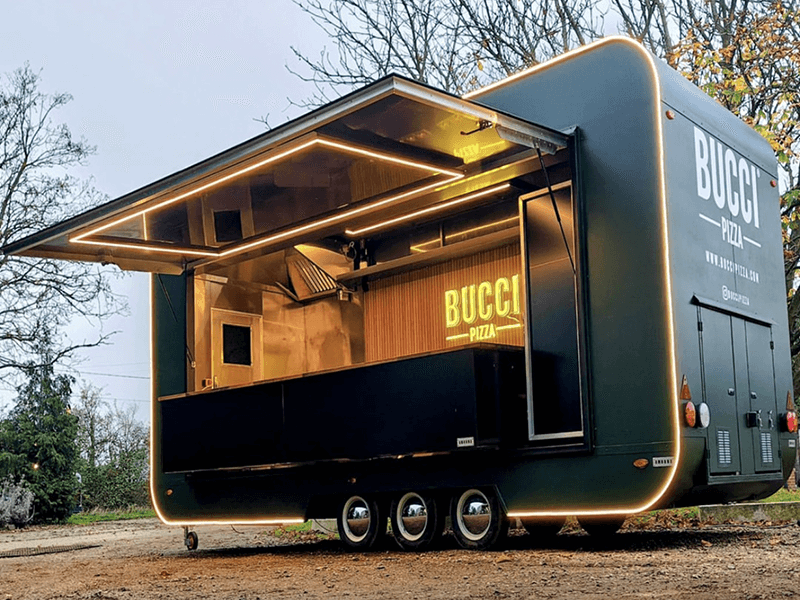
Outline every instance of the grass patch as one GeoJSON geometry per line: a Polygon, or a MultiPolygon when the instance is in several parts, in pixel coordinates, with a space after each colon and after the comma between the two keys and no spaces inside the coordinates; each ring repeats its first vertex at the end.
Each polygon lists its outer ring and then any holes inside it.
{"type": "Polygon", "coordinates": [[[331,539],[338,538],[338,535],[312,530],[312,521],[307,521],[301,524],[295,524],[277,528],[271,532],[272,536],[289,541],[309,541],[331,539]]]}
{"type": "MultiPolygon", "coordinates": [[[[699,507],[686,507],[682,508],[659,510],[630,517],[626,522],[625,527],[629,529],[650,529],[658,527],[689,527],[699,525],[699,507]]],[[[782,488],[770,497],[758,501],[764,503],[793,502],[800,502],[800,490],[792,491],[782,488]]]]}
{"type": "Polygon", "coordinates": [[[800,502],[800,491],[793,491],[782,488],[771,496],[765,499],[760,500],[759,502],[767,503],[782,502],[800,502]]]}
{"type": "Polygon", "coordinates": [[[285,527],[285,531],[290,532],[304,532],[311,531],[311,527],[312,525],[311,521],[306,521],[306,522],[299,524],[290,525],[285,527]]]}
{"type": "Polygon", "coordinates": [[[152,518],[157,517],[153,509],[146,507],[130,507],[129,509],[116,511],[107,511],[94,509],[90,511],[73,514],[67,519],[67,523],[74,525],[85,525],[97,522],[129,520],[135,519],[152,518]]]}
{"type": "Polygon", "coordinates": [[[643,530],[658,528],[683,528],[692,526],[696,526],[699,522],[699,507],[681,507],[683,508],[667,509],[654,511],[630,517],[626,522],[625,529],[643,529],[643,530]]]}

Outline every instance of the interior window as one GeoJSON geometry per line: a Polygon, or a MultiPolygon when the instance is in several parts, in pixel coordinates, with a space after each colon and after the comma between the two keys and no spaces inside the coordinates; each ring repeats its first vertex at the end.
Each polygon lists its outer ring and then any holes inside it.
{"type": "Polygon", "coordinates": [[[251,365],[251,333],[249,327],[227,324],[223,324],[223,361],[225,364],[244,365],[251,365]]]}
{"type": "Polygon", "coordinates": [[[529,437],[533,440],[571,439],[584,436],[583,399],[577,304],[577,266],[575,214],[571,185],[559,185],[551,197],[546,189],[524,198],[522,203],[525,246],[524,256],[528,275],[528,334],[530,358],[528,383],[529,421],[529,437]]]}

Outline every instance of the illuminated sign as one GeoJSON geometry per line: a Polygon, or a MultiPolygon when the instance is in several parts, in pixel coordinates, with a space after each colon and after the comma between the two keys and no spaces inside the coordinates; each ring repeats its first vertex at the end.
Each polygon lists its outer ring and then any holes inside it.
{"type": "Polygon", "coordinates": [[[445,291],[444,295],[446,326],[448,330],[456,328],[463,324],[468,325],[468,331],[464,333],[454,333],[445,337],[449,341],[469,338],[469,342],[489,340],[498,337],[498,332],[521,327],[521,323],[518,318],[520,307],[519,275],[515,274],[511,278],[501,277],[494,282],[484,281],[478,284],[472,284],[445,291]],[[501,325],[496,324],[496,319],[509,319],[513,323],[501,325]]]}

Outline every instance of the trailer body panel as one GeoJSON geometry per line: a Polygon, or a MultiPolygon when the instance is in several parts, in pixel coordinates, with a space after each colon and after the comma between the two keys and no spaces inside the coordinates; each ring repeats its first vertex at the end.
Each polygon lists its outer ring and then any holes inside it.
{"type": "Polygon", "coordinates": [[[162,272],[151,279],[153,356],[152,495],[159,516],[167,522],[231,521],[251,523],[335,516],[352,498],[387,504],[411,490],[443,504],[473,489],[496,497],[509,517],[549,518],[571,514],[612,517],[671,505],[764,497],[782,485],[794,461],[798,436],[784,427],[793,403],[775,160],[766,141],[631,40],[616,38],[589,45],[462,99],[391,76],[308,115],[72,221],[11,245],[6,251],[115,261],[121,266],[162,272]],[[691,427],[683,416],[689,401],[711,414],[708,427],[691,427]]]}

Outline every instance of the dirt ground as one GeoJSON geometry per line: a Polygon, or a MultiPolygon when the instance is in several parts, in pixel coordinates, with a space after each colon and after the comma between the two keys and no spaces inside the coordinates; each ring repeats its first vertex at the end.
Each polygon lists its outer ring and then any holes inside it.
{"type": "Polygon", "coordinates": [[[288,539],[254,527],[199,527],[200,549],[190,553],[182,545],[182,530],[149,519],[82,526],[40,527],[17,531],[0,531],[0,600],[78,599],[115,600],[210,598],[225,600],[263,600],[275,598],[343,598],[458,599],[483,598],[611,599],[656,598],[683,599],[770,599],[800,597],[800,527],[795,523],[751,525],[692,525],[682,528],[656,526],[649,530],[633,530],[627,527],[607,541],[590,538],[576,527],[544,542],[525,534],[512,535],[500,550],[484,552],[458,550],[452,537],[445,536],[438,549],[418,554],[398,552],[389,537],[380,549],[366,554],[347,553],[336,539],[288,539]],[[29,555],[38,547],[83,548],[55,553],[29,555]]]}

